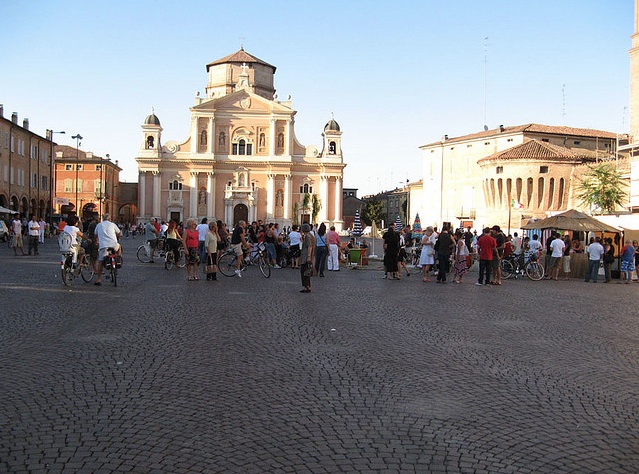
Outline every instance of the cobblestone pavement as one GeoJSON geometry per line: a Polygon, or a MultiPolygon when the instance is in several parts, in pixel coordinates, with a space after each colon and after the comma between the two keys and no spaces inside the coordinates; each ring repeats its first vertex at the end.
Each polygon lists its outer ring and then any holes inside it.
{"type": "Polygon", "coordinates": [[[462,285],[423,283],[417,274],[399,281],[385,280],[375,269],[344,270],[313,279],[313,293],[300,295],[299,272],[290,269],[274,270],[271,279],[263,279],[255,267],[240,278],[187,282],[185,270],[166,271],[161,264],[140,264],[133,255],[139,240],[125,240],[125,263],[118,288],[76,282],[70,291],[61,284],[56,243],[46,243],[38,257],[14,257],[0,247],[2,314],[0,340],[0,472],[139,473],[332,473],[344,472],[495,473],[635,473],[639,471],[639,315],[637,309],[639,285],[587,284],[581,281],[557,282],[506,281],[501,287],[477,287],[471,272],[462,285]]]}

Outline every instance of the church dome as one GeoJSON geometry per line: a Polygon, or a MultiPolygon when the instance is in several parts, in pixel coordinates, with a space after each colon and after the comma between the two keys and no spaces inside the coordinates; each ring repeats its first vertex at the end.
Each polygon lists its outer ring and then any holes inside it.
{"type": "Polygon", "coordinates": [[[151,115],[147,116],[144,122],[145,125],[155,125],[160,126],[160,121],[158,117],[153,113],[151,115]]]}
{"type": "Polygon", "coordinates": [[[333,119],[331,119],[326,125],[324,129],[324,131],[340,131],[340,127],[338,123],[333,119]]]}

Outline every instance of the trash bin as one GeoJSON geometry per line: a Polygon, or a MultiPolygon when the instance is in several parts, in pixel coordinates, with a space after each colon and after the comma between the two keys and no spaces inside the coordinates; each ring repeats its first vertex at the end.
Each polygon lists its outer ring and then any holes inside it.
{"type": "Polygon", "coordinates": [[[361,249],[350,249],[349,256],[349,264],[352,265],[360,265],[361,263],[361,249]]]}

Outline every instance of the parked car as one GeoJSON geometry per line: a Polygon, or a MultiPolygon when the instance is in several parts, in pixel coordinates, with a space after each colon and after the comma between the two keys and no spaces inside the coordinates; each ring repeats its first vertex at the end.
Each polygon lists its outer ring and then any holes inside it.
{"type": "Polygon", "coordinates": [[[9,231],[5,222],[1,220],[0,221],[0,239],[4,242],[8,241],[9,235],[9,231]]]}

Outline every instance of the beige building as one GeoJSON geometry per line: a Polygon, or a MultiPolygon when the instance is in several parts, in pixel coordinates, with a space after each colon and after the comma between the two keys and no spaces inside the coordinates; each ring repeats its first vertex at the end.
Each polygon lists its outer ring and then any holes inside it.
{"type": "Polygon", "coordinates": [[[155,114],[149,115],[142,126],[141,143],[137,158],[139,173],[139,220],[146,220],[153,216],[180,222],[192,217],[199,219],[204,217],[220,219],[232,226],[240,220],[250,221],[261,219],[286,225],[312,221],[311,210],[305,204],[305,196],[314,196],[321,206],[316,220],[342,229],[342,187],[344,163],[342,155],[340,127],[334,119],[329,120],[323,130],[323,142],[320,148],[300,144],[294,135],[295,115],[290,98],[279,100],[274,90],[274,73],[277,68],[241,50],[207,65],[208,80],[204,97],[196,97],[195,104],[191,109],[190,135],[182,141],[163,141],[161,122],[155,114]]]}
{"type": "Polygon", "coordinates": [[[24,119],[21,126],[18,122],[18,113],[12,113],[11,120],[4,117],[3,105],[0,104],[0,206],[16,211],[26,217],[32,214],[46,218],[50,215],[52,198],[52,161],[54,143],[47,138],[42,137],[29,130],[29,119],[24,119]]]}
{"type": "Polygon", "coordinates": [[[546,217],[548,212],[560,211],[579,206],[575,198],[576,183],[585,163],[614,158],[618,136],[612,132],[566,127],[528,124],[519,126],[505,127],[453,138],[446,136],[440,141],[422,146],[424,171],[424,202],[419,211],[422,225],[450,223],[455,227],[472,222],[474,228],[497,224],[503,227],[518,228],[532,218],[546,217]],[[523,208],[512,211],[511,204],[513,199],[522,204],[523,208]]]}

